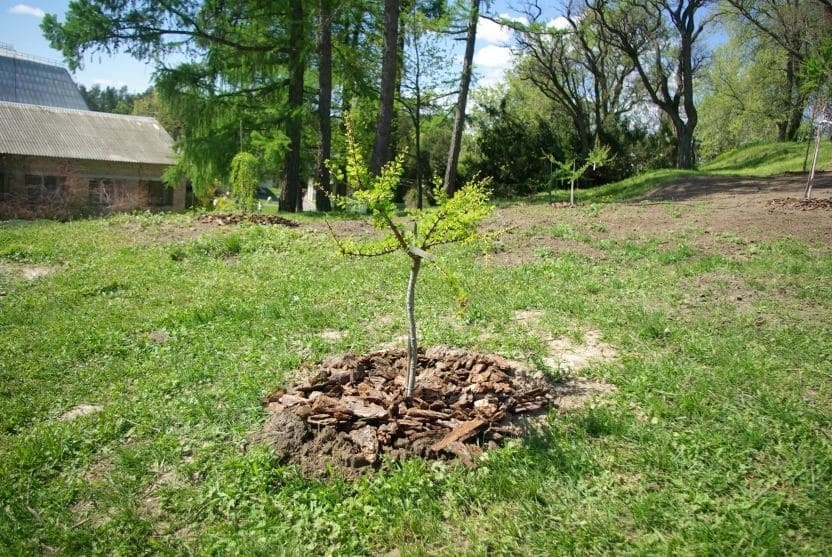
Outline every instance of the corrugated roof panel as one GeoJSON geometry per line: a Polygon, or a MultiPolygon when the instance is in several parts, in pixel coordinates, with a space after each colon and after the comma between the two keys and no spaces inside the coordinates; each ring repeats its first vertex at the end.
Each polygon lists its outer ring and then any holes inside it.
{"type": "Polygon", "coordinates": [[[63,68],[27,59],[9,51],[1,51],[0,56],[0,101],[12,102],[59,107],[83,110],[88,110],[86,104],[67,70],[63,68]]]}
{"type": "Polygon", "coordinates": [[[174,157],[171,138],[154,118],[129,116],[15,103],[0,102],[0,154],[151,164],[172,164],[174,157]]]}

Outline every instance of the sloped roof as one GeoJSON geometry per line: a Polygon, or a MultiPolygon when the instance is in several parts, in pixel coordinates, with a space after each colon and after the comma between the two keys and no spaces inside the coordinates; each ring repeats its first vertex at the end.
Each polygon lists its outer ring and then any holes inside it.
{"type": "Polygon", "coordinates": [[[156,120],[150,117],[129,116],[16,103],[0,102],[0,154],[5,154],[86,160],[169,165],[173,163],[172,139],[156,120]]]}
{"type": "Polygon", "coordinates": [[[13,102],[85,110],[89,109],[66,68],[41,62],[11,50],[0,48],[0,101],[13,102]]]}

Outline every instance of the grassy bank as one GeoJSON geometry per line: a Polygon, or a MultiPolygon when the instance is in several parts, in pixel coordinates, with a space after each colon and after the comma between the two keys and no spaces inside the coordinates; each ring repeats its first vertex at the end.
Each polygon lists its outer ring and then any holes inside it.
{"type": "MultiPolygon", "coordinates": [[[[806,143],[773,143],[746,146],[725,153],[693,170],[688,171],[671,169],[664,169],[649,171],[627,179],[597,187],[579,190],[578,197],[582,202],[609,202],[622,201],[643,195],[667,182],[687,177],[699,176],[750,177],[766,177],[786,173],[802,173],[806,149],[806,143]]],[[[823,140],[819,153],[817,171],[832,171],[832,143],[823,140]]],[[[550,198],[556,201],[569,201],[569,190],[559,190],[550,198]]],[[[541,199],[550,200],[549,194],[541,194],[541,199]]],[[[808,163],[811,167],[812,154],[810,151],[808,163]]]]}

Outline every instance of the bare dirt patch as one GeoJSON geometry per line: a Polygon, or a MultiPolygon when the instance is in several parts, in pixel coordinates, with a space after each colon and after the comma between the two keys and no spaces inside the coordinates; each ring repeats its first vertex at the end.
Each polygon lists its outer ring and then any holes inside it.
{"type": "Polygon", "coordinates": [[[602,341],[600,331],[590,330],[583,337],[579,343],[567,337],[551,338],[547,339],[550,355],[544,359],[544,363],[563,374],[570,375],[582,369],[598,363],[606,363],[614,361],[617,357],[617,352],[612,346],[602,341]]]}
{"type": "Polygon", "coordinates": [[[70,421],[79,417],[97,414],[103,410],[103,406],[92,404],[80,404],[63,413],[59,418],[60,421],[70,421]]]}
{"type": "Polygon", "coordinates": [[[514,320],[523,325],[532,328],[537,326],[545,313],[543,310],[533,309],[529,309],[525,310],[519,310],[514,312],[514,320]]]}
{"type": "Polygon", "coordinates": [[[30,264],[10,262],[0,262],[0,275],[15,279],[22,279],[31,282],[50,275],[57,271],[56,267],[41,265],[30,264]]]}
{"type": "MultiPolygon", "coordinates": [[[[514,312],[514,320],[539,336],[548,345],[549,355],[544,359],[544,363],[551,368],[558,371],[561,375],[572,376],[576,372],[595,364],[614,362],[618,356],[617,350],[609,344],[601,340],[602,333],[597,330],[590,330],[584,333],[579,341],[566,337],[555,337],[545,332],[540,330],[540,321],[544,314],[542,310],[528,309],[514,312]]],[[[613,386],[603,387],[601,391],[613,390],[613,386]]],[[[576,381],[581,381],[588,383],[587,379],[575,378],[576,381]]]]}
{"type": "Polygon", "coordinates": [[[166,487],[175,486],[181,483],[178,475],[174,469],[170,467],[164,466],[156,470],[156,475],[153,482],[146,488],[141,499],[141,504],[139,508],[139,514],[146,518],[154,520],[161,518],[163,514],[162,503],[159,493],[160,490],[166,487]]]}
{"type": "Polygon", "coordinates": [[[495,249],[487,258],[499,264],[517,265],[566,254],[576,254],[598,262],[606,259],[609,253],[598,244],[605,241],[654,242],[668,250],[684,243],[698,250],[743,258],[752,244],[788,237],[801,240],[817,249],[829,251],[832,246],[832,224],[827,207],[832,206],[832,172],[816,174],[812,201],[807,203],[801,200],[807,177],[802,174],[787,174],[768,178],[694,177],[672,181],[631,202],[594,205],[591,209],[583,203],[566,211],[553,205],[518,205],[501,208],[485,223],[489,230],[508,230],[495,244],[495,249]]]}
{"type": "MultiPolygon", "coordinates": [[[[634,203],[617,206],[614,211],[604,211],[604,220],[613,236],[620,237],[658,236],[668,237],[689,231],[693,228],[701,230],[700,247],[711,248],[727,235],[748,243],[789,236],[819,245],[832,245],[832,222],[825,211],[807,211],[801,203],[782,201],[802,197],[807,177],[801,174],[785,174],[767,178],[699,177],[676,180],[658,188],[634,203]],[[673,207],[672,212],[666,209],[669,202],[673,207]]],[[[816,174],[813,205],[826,205],[828,198],[832,197],[832,173],[825,172],[816,174]]]]}
{"type": "Polygon", "coordinates": [[[321,474],[330,466],[341,469],[348,478],[360,470],[380,466],[383,456],[394,459],[414,456],[442,460],[456,459],[472,467],[485,446],[496,446],[507,438],[527,434],[526,416],[534,418],[556,405],[556,389],[539,374],[531,374],[499,356],[478,354],[440,346],[421,352],[418,363],[420,371],[414,398],[405,400],[406,351],[395,349],[359,356],[349,354],[325,361],[313,371],[306,381],[288,389],[282,389],[263,399],[263,403],[273,413],[254,440],[266,442],[282,460],[299,464],[308,474],[321,474]]]}
{"type": "Polygon", "coordinates": [[[228,214],[212,213],[207,213],[198,217],[197,221],[202,223],[222,226],[239,224],[243,222],[265,225],[280,225],[294,228],[300,226],[297,222],[290,220],[278,215],[250,214],[226,213],[228,214]]]}
{"type": "Polygon", "coordinates": [[[347,336],[347,332],[342,330],[324,330],[317,335],[322,339],[328,342],[336,342],[341,340],[347,336]]]}
{"type": "Polygon", "coordinates": [[[575,240],[555,238],[544,236],[534,236],[527,238],[510,230],[500,238],[499,248],[488,254],[487,259],[497,264],[511,266],[521,265],[526,263],[539,262],[544,259],[566,254],[574,254],[595,260],[603,260],[608,257],[603,251],[583,242],[575,240]]]}

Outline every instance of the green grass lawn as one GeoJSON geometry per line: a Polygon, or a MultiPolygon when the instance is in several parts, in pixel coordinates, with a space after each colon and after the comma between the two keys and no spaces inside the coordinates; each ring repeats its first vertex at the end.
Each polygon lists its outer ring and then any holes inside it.
{"type": "MultiPolygon", "coordinates": [[[[0,222],[0,554],[303,554],[382,554],[397,548],[404,554],[824,554],[832,545],[832,256],[827,248],[788,238],[748,244],[726,236],[724,253],[655,241],[600,240],[582,232],[575,237],[605,255],[595,260],[576,252],[506,267],[480,257],[473,246],[449,248],[441,253],[458,264],[471,301],[461,314],[441,274],[428,267],[419,286],[418,314],[424,346],[441,343],[494,352],[535,364],[547,354],[540,335],[512,319],[515,310],[542,310],[541,329],[556,337],[596,328],[620,352],[619,360],[584,371],[617,386],[616,393],[569,415],[550,415],[549,426],[534,438],[493,451],[476,470],[418,461],[391,464],[380,472],[351,484],[337,478],[308,480],[247,439],[266,419],[258,398],[284,384],[301,364],[346,351],[372,351],[405,332],[403,296],[408,264],[396,257],[356,260],[341,258],[312,217],[299,217],[301,228],[249,226],[219,228],[199,234],[192,216],[125,216],[69,222],[0,222]],[[66,421],[60,415],[80,404],[100,405],[102,412],[66,421]],[[727,294],[732,284],[754,294],[741,302],[727,294]],[[50,274],[27,280],[22,271],[36,267],[50,274]]],[[[597,205],[574,210],[575,215],[603,225],[597,205]]],[[[535,232],[558,238],[563,226],[535,232]]]]}

